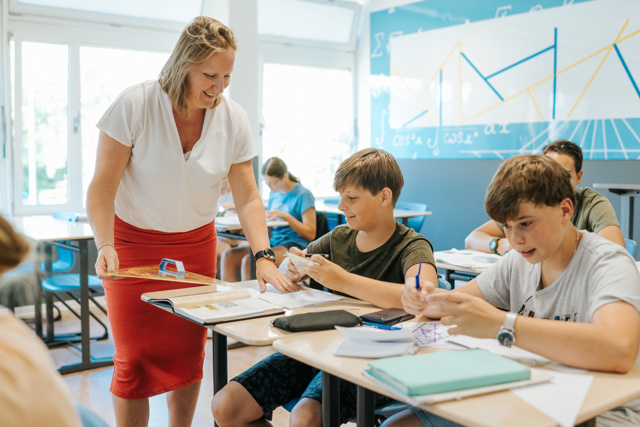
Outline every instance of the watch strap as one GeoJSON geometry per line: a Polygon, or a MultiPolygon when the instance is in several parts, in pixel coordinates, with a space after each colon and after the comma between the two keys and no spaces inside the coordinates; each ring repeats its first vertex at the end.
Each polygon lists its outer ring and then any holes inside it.
{"type": "Polygon", "coordinates": [[[505,329],[509,330],[512,332],[514,331],[515,323],[517,318],[517,314],[512,312],[508,312],[506,315],[502,328],[505,329]]]}

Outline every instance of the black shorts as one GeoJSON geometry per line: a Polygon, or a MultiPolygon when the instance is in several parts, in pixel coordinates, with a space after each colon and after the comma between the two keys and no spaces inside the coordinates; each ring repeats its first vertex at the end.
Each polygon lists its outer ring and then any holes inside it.
{"type": "MultiPolygon", "coordinates": [[[[232,379],[243,386],[263,409],[265,418],[271,420],[273,410],[280,406],[284,405],[294,399],[298,399],[303,397],[310,398],[322,403],[322,372],[305,364],[278,353],[274,353],[239,375],[232,379]]],[[[346,423],[355,418],[357,406],[357,390],[356,386],[346,381],[340,380],[340,422],[346,423]]],[[[391,399],[375,393],[375,407],[387,404],[391,399]]]]}

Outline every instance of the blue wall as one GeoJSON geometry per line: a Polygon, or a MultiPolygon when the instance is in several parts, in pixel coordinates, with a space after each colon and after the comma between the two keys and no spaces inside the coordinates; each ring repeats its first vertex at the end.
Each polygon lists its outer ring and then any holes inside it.
{"type": "MultiPolygon", "coordinates": [[[[464,239],[475,227],[488,220],[484,207],[484,198],[487,187],[494,173],[500,164],[501,160],[397,160],[404,174],[405,184],[399,201],[428,203],[428,209],[434,213],[426,219],[421,231],[434,245],[435,250],[443,250],[464,247],[464,239]]],[[[580,187],[592,187],[594,183],[613,183],[640,184],[640,162],[631,160],[593,161],[585,160],[583,166],[584,174],[580,187]]],[[[635,198],[634,240],[640,242],[640,197],[635,198]]],[[[620,196],[605,190],[600,192],[609,198],[620,219],[620,196]]]]}

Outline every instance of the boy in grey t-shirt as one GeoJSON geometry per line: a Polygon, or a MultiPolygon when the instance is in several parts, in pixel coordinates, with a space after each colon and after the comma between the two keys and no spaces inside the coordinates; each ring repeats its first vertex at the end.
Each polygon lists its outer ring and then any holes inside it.
{"type": "MultiPolygon", "coordinates": [[[[485,205],[489,217],[504,225],[505,235],[514,249],[487,272],[452,292],[438,290],[436,284],[423,282],[419,293],[413,286],[405,286],[402,299],[406,311],[440,319],[444,325],[457,325],[448,332],[483,338],[497,338],[503,346],[515,343],[520,347],[561,363],[585,369],[624,373],[630,370],[636,362],[640,341],[640,275],[633,260],[620,246],[592,233],[576,230],[571,221],[575,199],[568,172],[559,164],[546,156],[520,155],[507,160],[500,167],[488,188],[485,205]]],[[[415,409],[400,413],[389,419],[385,426],[453,425],[448,421],[419,410],[415,409]]],[[[598,422],[607,425],[640,425],[638,400],[598,417],[598,422]]]]}

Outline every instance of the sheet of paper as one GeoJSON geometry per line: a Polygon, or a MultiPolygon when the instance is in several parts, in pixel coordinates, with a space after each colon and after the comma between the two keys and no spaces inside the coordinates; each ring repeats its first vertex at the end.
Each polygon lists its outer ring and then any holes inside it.
{"type": "Polygon", "coordinates": [[[414,322],[408,321],[397,324],[396,326],[410,331],[420,346],[424,346],[455,349],[460,349],[459,345],[455,345],[448,342],[449,335],[448,332],[449,326],[443,326],[440,321],[418,322],[414,322]]]}
{"type": "Polygon", "coordinates": [[[584,400],[594,377],[590,375],[578,375],[555,372],[553,379],[549,382],[510,390],[516,395],[554,420],[562,427],[574,426],[578,412],[584,400]]]}
{"type": "Polygon", "coordinates": [[[480,348],[502,356],[507,357],[532,366],[539,366],[549,364],[550,360],[536,354],[517,347],[516,346],[510,347],[503,346],[495,339],[482,339],[461,335],[449,336],[448,341],[469,348],[480,348]]]}
{"type": "Polygon", "coordinates": [[[287,309],[291,309],[308,306],[321,304],[341,300],[345,297],[314,289],[306,289],[295,292],[283,294],[281,293],[271,285],[267,285],[267,289],[265,293],[261,293],[258,291],[253,289],[250,291],[254,292],[256,297],[273,304],[287,309]]]}
{"type": "Polygon", "coordinates": [[[339,343],[334,352],[335,355],[342,356],[372,358],[377,358],[388,357],[412,354],[417,351],[418,346],[411,331],[407,329],[389,330],[366,326],[350,327],[346,327],[336,326],[336,329],[346,338],[339,343]]]}
{"type": "Polygon", "coordinates": [[[453,249],[449,251],[438,251],[434,253],[436,260],[453,266],[457,266],[473,270],[483,268],[488,268],[497,262],[501,257],[497,255],[468,250],[459,250],[453,249]]]}

